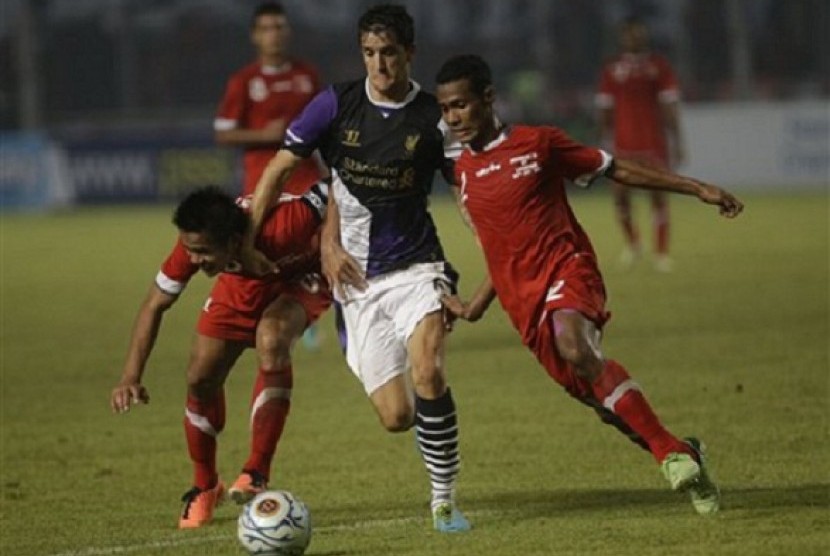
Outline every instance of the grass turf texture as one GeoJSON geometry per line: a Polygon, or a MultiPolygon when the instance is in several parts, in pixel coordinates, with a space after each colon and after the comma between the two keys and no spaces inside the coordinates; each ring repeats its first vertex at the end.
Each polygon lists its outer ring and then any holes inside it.
{"type": "MultiPolygon", "coordinates": [[[[330,313],[321,321],[326,343],[319,354],[296,347],[294,406],[277,455],[272,485],[292,491],[309,504],[316,529],[308,555],[630,554],[819,554],[830,545],[828,441],[828,198],[821,195],[747,196],[747,213],[729,222],[693,199],[672,199],[675,272],[666,276],[651,271],[647,260],[628,273],[615,266],[621,240],[613,221],[610,197],[600,194],[573,197],[574,209],[595,242],[606,277],[613,317],[606,330],[605,353],[623,362],[643,387],[665,424],[678,434],[697,434],[707,442],[724,497],[722,513],[710,519],[695,516],[686,496],[670,492],[651,458],[562,392],[521,345],[498,306],[478,325],[461,324],[449,341],[447,363],[460,414],[463,465],[459,496],[476,529],[467,535],[447,536],[430,531],[427,481],[410,434],[385,434],[335,346],[330,313]]],[[[184,370],[195,320],[210,283],[199,276],[168,315],[145,378],[153,401],[123,417],[110,414],[107,397],[119,374],[134,314],[174,236],[169,208],[100,208],[49,216],[2,216],[2,486],[0,552],[5,555],[236,554],[236,507],[220,507],[215,523],[197,531],[175,531],[179,497],[190,485],[190,468],[183,437],[184,370]]],[[[256,364],[250,351],[241,360],[227,383],[228,422],[219,447],[220,474],[231,483],[248,451],[248,402],[256,364]]],[[[450,258],[462,272],[462,292],[471,293],[480,278],[481,257],[449,202],[437,200],[432,208],[450,258]]],[[[645,222],[646,201],[639,197],[640,222],[645,222]]]]}

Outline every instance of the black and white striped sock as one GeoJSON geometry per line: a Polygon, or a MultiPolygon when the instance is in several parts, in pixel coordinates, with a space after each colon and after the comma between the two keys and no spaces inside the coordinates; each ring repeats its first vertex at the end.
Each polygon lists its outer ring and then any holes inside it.
{"type": "Polygon", "coordinates": [[[454,496],[455,483],[460,467],[460,462],[458,446],[458,430],[455,406],[449,387],[442,396],[433,400],[424,399],[416,396],[416,434],[417,442],[430,478],[432,487],[432,508],[443,502],[453,501],[454,496]]]}

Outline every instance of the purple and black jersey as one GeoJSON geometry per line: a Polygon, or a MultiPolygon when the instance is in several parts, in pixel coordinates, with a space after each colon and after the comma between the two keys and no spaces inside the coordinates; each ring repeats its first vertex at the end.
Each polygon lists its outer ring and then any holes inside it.
{"type": "Polygon", "coordinates": [[[422,91],[417,83],[411,81],[411,89],[405,100],[399,103],[381,103],[370,100],[367,81],[363,79],[329,87],[316,96],[287,130],[284,148],[306,158],[317,148],[332,172],[332,190],[339,207],[342,245],[363,267],[368,278],[420,263],[445,261],[434,223],[427,209],[427,198],[436,172],[447,163],[444,152],[444,135],[439,127],[441,119],[440,109],[434,96],[422,91]]]}

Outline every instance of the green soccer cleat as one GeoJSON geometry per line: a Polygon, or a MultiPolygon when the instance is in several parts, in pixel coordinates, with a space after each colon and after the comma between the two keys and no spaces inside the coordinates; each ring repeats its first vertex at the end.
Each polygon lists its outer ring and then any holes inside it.
{"type": "Polygon", "coordinates": [[[700,470],[698,479],[691,484],[688,488],[694,509],[701,515],[711,515],[717,513],[720,507],[720,491],[708,470],[706,462],[705,446],[699,439],[692,437],[686,437],[683,441],[692,448],[698,457],[700,470]]]}
{"type": "Polygon", "coordinates": [[[449,533],[470,531],[471,527],[470,523],[460,510],[458,510],[452,502],[442,502],[434,507],[432,511],[433,517],[433,523],[435,530],[449,533]]]}
{"type": "Polygon", "coordinates": [[[678,452],[673,452],[668,454],[661,464],[661,471],[670,484],[672,489],[676,491],[683,491],[690,487],[694,482],[698,480],[701,474],[701,467],[690,454],[678,452]]]}

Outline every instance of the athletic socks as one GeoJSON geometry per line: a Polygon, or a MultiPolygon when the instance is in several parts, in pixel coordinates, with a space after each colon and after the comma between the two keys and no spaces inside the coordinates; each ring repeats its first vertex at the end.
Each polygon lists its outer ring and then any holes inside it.
{"type": "Polygon", "coordinates": [[[676,452],[691,453],[688,446],[672,435],[664,428],[646,400],[639,387],[630,377],[626,370],[617,361],[607,360],[602,372],[592,385],[594,396],[601,402],[603,406],[621,419],[625,425],[645,441],[656,460],[661,463],[669,453],[676,452]]]}
{"type": "Polygon", "coordinates": [[[669,249],[669,208],[667,199],[662,199],[659,201],[655,201],[653,208],[654,231],[655,237],[655,251],[657,255],[668,255],[669,249]]]}
{"type": "Polygon", "coordinates": [[[416,414],[415,422],[417,442],[430,478],[432,487],[432,505],[433,509],[441,503],[453,501],[455,483],[460,467],[460,461],[458,447],[458,430],[455,406],[450,389],[437,399],[429,400],[416,396],[415,404],[416,414]]]}
{"type": "Polygon", "coordinates": [[[225,403],[224,390],[220,389],[212,399],[205,401],[188,394],[185,412],[184,426],[188,449],[194,468],[194,486],[203,491],[212,488],[218,483],[218,475],[216,469],[216,437],[222,430],[225,424],[225,403]]]}
{"type": "Polygon", "coordinates": [[[271,463],[279,440],[283,431],[290,408],[290,401],[293,383],[293,373],[291,365],[274,372],[266,372],[260,369],[254,386],[251,407],[251,450],[248,460],[242,468],[247,471],[255,471],[269,479],[271,463]]]}

